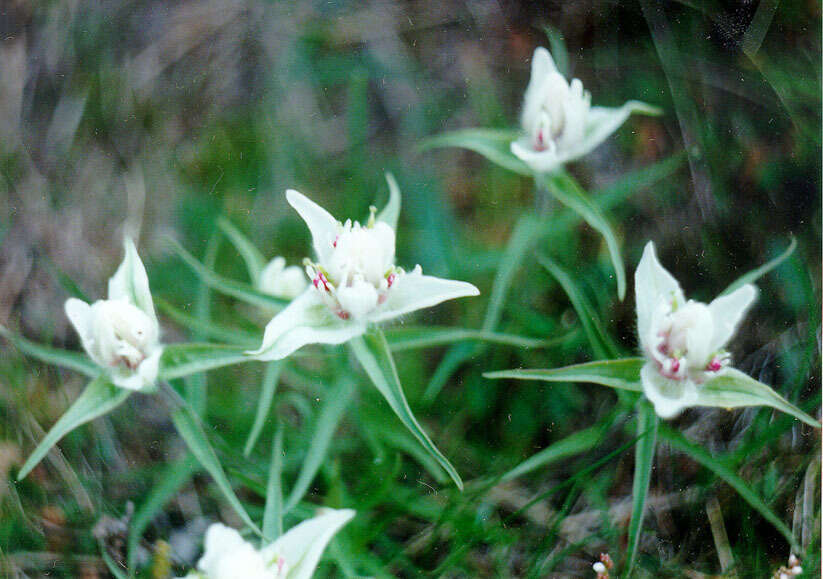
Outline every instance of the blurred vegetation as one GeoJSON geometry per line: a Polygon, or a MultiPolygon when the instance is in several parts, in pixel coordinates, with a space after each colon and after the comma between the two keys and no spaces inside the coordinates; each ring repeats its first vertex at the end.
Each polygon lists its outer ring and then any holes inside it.
{"type": "MultiPolygon", "coordinates": [[[[632,118],[617,135],[570,169],[603,204],[622,237],[627,268],[632,272],[646,240],[655,240],[662,260],[694,298],[708,300],[743,273],[780,254],[794,236],[799,247],[790,260],[758,282],[760,297],[734,341],[734,363],[819,418],[821,305],[821,18],[819,2],[429,2],[284,2],[249,0],[150,1],[10,0],[0,14],[0,322],[40,341],[79,349],[61,308],[72,293],[98,298],[120,257],[122,234],[138,236],[155,295],[185,312],[258,333],[266,314],[208,290],[171,250],[169,234],[201,258],[212,248],[215,270],[245,281],[243,263],[215,226],[221,215],[242,229],[265,254],[298,262],[310,249],[309,233],[281,194],[287,187],[303,191],[339,217],[361,217],[387,197],[383,171],[392,170],[404,192],[397,263],[476,283],[484,295],[417,313],[419,323],[480,328],[515,220],[534,209],[533,183],[460,149],[419,152],[421,139],[452,128],[515,126],[534,46],[566,47],[569,73],[581,79],[597,104],[616,105],[634,97],[664,108],[664,118],[632,118]]],[[[620,559],[631,509],[634,430],[627,427],[629,402],[598,386],[484,380],[482,371],[515,367],[552,367],[591,359],[594,354],[566,293],[536,260],[535,251],[545,252],[570,272],[619,351],[635,350],[633,294],[618,302],[607,253],[598,234],[554,206],[557,226],[516,269],[495,330],[540,338],[565,337],[548,350],[462,345],[398,353],[399,372],[415,414],[469,484],[462,494],[438,475],[355,364],[348,371],[358,384],[297,516],[314,503],[355,508],[359,516],[333,541],[320,571],[336,576],[585,577],[601,551],[620,559]],[[498,477],[545,447],[591,426],[591,445],[510,481],[498,477]]],[[[11,576],[106,576],[100,552],[123,555],[130,503],[139,511],[166,482],[170,493],[148,520],[137,558],[149,578],[167,551],[178,570],[194,562],[207,520],[240,525],[209,479],[191,463],[168,418],[163,397],[135,396],[116,412],[68,435],[24,483],[14,483],[16,467],[84,385],[79,376],[31,361],[1,342],[0,397],[0,561],[11,576]]],[[[767,577],[789,557],[784,538],[724,482],[660,437],[638,570],[656,578],[721,574],[720,550],[733,554],[726,576],[767,577]]],[[[285,372],[262,436],[248,459],[241,454],[257,408],[264,366],[256,363],[225,369],[174,386],[189,395],[206,393],[211,440],[251,515],[260,517],[274,427],[285,425],[285,479],[288,490],[340,385],[329,382],[338,358],[320,356],[313,362],[302,359],[285,372]]],[[[740,475],[803,542],[803,567],[811,577],[820,572],[820,434],[768,408],[732,411],[693,409],[668,425],[740,475]]],[[[163,315],[165,342],[199,337],[163,315]]]]}

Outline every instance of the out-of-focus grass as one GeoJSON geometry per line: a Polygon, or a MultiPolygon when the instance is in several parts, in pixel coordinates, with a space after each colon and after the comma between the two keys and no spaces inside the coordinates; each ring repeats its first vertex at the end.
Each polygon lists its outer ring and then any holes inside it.
{"type": "MultiPolygon", "coordinates": [[[[564,32],[572,75],[582,78],[596,104],[613,105],[635,97],[665,108],[663,119],[633,119],[610,141],[571,169],[588,188],[616,201],[608,210],[621,235],[630,272],[649,238],[691,295],[706,299],[798,238],[795,256],[758,283],[762,294],[734,343],[735,364],[814,413],[820,404],[820,17],[815,3],[779,5],[759,47],[752,46],[754,5],[732,11],[710,4],[674,3],[656,15],[654,36],[640,6],[610,3],[518,4],[185,2],[18,2],[0,20],[0,320],[41,341],[78,346],[62,315],[61,271],[94,299],[118,261],[121,233],[139,234],[154,293],[194,316],[201,286],[163,239],[170,232],[201,259],[222,215],[248,234],[265,254],[298,262],[309,250],[309,235],[281,194],[288,186],[300,189],[341,217],[361,217],[387,197],[382,172],[392,169],[404,193],[398,243],[399,263],[475,282],[484,294],[417,314],[419,323],[481,327],[494,277],[513,224],[534,205],[531,183],[460,150],[417,153],[419,140],[447,129],[515,124],[533,46],[545,43],[543,23],[564,32]],[[621,176],[681,152],[687,133],[691,163],[641,189],[636,178],[609,192],[621,176]]],[[[254,364],[212,372],[205,379],[211,440],[249,513],[260,521],[274,430],[284,424],[284,482],[288,497],[325,406],[336,363],[347,367],[358,385],[297,514],[306,515],[310,503],[352,507],[360,513],[329,548],[325,573],[415,576],[584,576],[601,550],[618,559],[626,547],[633,465],[633,430],[615,407],[631,410],[630,400],[593,386],[483,380],[482,371],[513,367],[552,367],[590,359],[592,351],[582,330],[552,349],[487,348],[452,371],[433,402],[422,395],[449,347],[397,353],[401,378],[418,417],[469,484],[462,495],[440,477],[357,367],[337,351],[297,362],[284,372],[271,417],[248,460],[241,455],[255,414],[264,367],[254,364]],[[495,485],[496,478],[548,445],[591,425],[605,430],[593,449],[495,485]]],[[[14,484],[15,467],[83,386],[77,376],[26,360],[4,341],[0,363],[0,471],[9,482],[0,495],[0,544],[4,566],[33,575],[105,574],[92,528],[104,516],[120,518],[132,501],[139,512],[167,467],[186,456],[161,397],[135,396],[116,412],[69,435],[29,479],[14,484]]],[[[723,482],[663,441],[658,448],[638,560],[639,571],[656,576],[720,572],[707,506],[717,500],[738,576],[767,576],[789,557],[785,540],[723,482]]],[[[671,424],[745,479],[802,541],[806,573],[819,573],[819,436],[767,409],[693,410],[671,424]]],[[[617,345],[628,352],[635,348],[632,295],[619,304],[607,255],[597,234],[577,223],[536,246],[569,271],[617,345]]],[[[136,557],[148,575],[156,541],[170,541],[176,564],[192,563],[206,519],[239,524],[206,474],[197,471],[150,522],[136,557]]],[[[580,327],[566,293],[531,254],[515,273],[496,330],[543,339],[580,327]]],[[[212,293],[211,318],[222,324],[257,332],[266,315],[212,293]]],[[[214,268],[227,277],[246,280],[242,260],[225,241],[218,246],[214,268]]],[[[163,317],[164,339],[188,339],[190,333],[163,317]]],[[[126,539],[115,531],[105,538],[110,553],[121,554],[126,539]]]]}

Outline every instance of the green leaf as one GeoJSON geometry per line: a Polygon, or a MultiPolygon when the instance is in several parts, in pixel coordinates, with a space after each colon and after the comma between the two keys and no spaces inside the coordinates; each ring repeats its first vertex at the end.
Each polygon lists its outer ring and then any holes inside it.
{"type": "Polygon", "coordinates": [[[792,255],[797,245],[796,239],[792,238],[788,248],[778,256],[759,267],[745,274],[736,280],[725,289],[720,295],[724,295],[729,294],[747,284],[753,283],[777,267],[792,255]]]}
{"type": "Polygon", "coordinates": [[[595,447],[601,440],[605,432],[604,426],[595,426],[575,433],[550,445],[519,464],[507,472],[500,478],[500,482],[509,481],[564,459],[587,451],[595,447]]]}
{"type": "Polygon", "coordinates": [[[238,345],[250,349],[259,346],[261,336],[240,329],[223,326],[209,320],[200,319],[177,308],[161,298],[155,298],[156,307],[166,316],[176,323],[205,338],[211,338],[226,343],[238,345]]]}
{"type": "Polygon", "coordinates": [[[549,340],[471,329],[430,326],[404,326],[386,329],[385,332],[386,338],[393,352],[433,347],[463,341],[475,341],[491,343],[527,349],[538,348],[543,348],[558,344],[568,339],[573,332],[549,340]]]}
{"type": "Polygon", "coordinates": [[[545,25],[543,28],[549,42],[551,49],[550,53],[558,71],[565,77],[569,77],[568,57],[568,53],[564,37],[561,31],[550,25],[545,25]]]}
{"type": "Polygon", "coordinates": [[[283,514],[282,480],[283,446],[283,432],[282,427],[278,427],[273,440],[271,459],[267,485],[262,528],[265,542],[274,542],[283,532],[283,526],[282,522],[283,514]]]}
{"type": "Polygon", "coordinates": [[[105,545],[101,541],[100,546],[101,556],[110,573],[117,579],[127,579],[127,575],[123,573],[122,566],[118,565],[111,557],[107,551],[105,545]]]}
{"type": "Polygon", "coordinates": [[[172,413],[172,420],[178,432],[183,439],[194,456],[204,469],[210,474],[228,502],[243,522],[261,536],[261,531],[248,515],[234,492],[217,456],[212,448],[202,427],[199,418],[189,404],[184,404],[172,413]]]}
{"type": "Polygon", "coordinates": [[[421,444],[451,477],[461,491],[463,488],[463,483],[457,471],[433,443],[417,422],[405,397],[389,347],[384,335],[380,330],[373,330],[360,337],[355,338],[349,342],[350,348],[374,384],[403,423],[421,444]]]}
{"type": "Polygon", "coordinates": [[[261,433],[269,414],[283,364],[282,360],[267,363],[253,425],[245,445],[243,454],[246,458],[250,455],[261,433]]]}
{"type": "Polygon", "coordinates": [[[710,470],[735,489],[740,496],[765,519],[771,523],[789,542],[793,550],[797,553],[798,545],[796,539],[787,525],[773,513],[766,503],[749,487],[747,483],[719,459],[715,458],[704,448],[689,441],[679,432],[668,427],[665,423],[660,423],[658,433],[659,437],[694,460],[710,470]]]}
{"type": "Polygon", "coordinates": [[[33,342],[13,333],[6,326],[0,325],[0,335],[16,346],[21,352],[45,363],[67,368],[83,374],[91,378],[99,376],[102,370],[83,353],[54,348],[33,342]]]}
{"type": "Polygon", "coordinates": [[[183,459],[164,466],[156,478],[145,500],[136,511],[129,525],[128,544],[128,568],[134,570],[136,562],[137,549],[144,531],[155,517],[168,502],[199,468],[198,464],[192,456],[188,454],[183,459]]]}
{"type": "Polygon", "coordinates": [[[613,358],[617,356],[617,349],[604,329],[597,313],[593,307],[569,274],[555,262],[545,255],[540,255],[538,260],[560,284],[571,301],[591,345],[596,358],[613,358]]]}
{"type": "Polygon", "coordinates": [[[169,240],[172,247],[181,258],[204,282],[217,291],[257,307],[273,310],[279,310],[287,305],[288,301],[260,292],[251,285],[226,278],[208,268],[199,261],[174,240],[169,240]]]}
{"type": "Polygon", "coordinates": [[[654,460],[657,431],[659,421],[652,405],[643,399],[638,405],[637,427],[638,439],[635,449],[635,465],[632,492],[632,514],[629,526],[629,533],[626,560],[626,576],[630,578],[637,553],[644,515],[646,508],[646,503],[654,460]]]}
{"type": "Polygon", "coordinates": [[[131,395],[134,391],[115,387],[105,376],[100,376],[88,384],[82,393],[51,429],[34,450],[18,473],[18,481],[23,479],[45,456],[56,443],[67,434],[78,427],[109,412],[121,404],[131,395]]]}
{"type": "Polygon", "coordinates": [[[720,375],[704,383],[698,387],[698,405],[716,407],[729,408],[764,405],[772,407],[791,415],[812,427],[821,428],[821,424],[816,420],[791,403],[787,401],[767,385],[756,380],[735,368],[726,368],[720,375]]]}
{"type": "Polygon", "coordinates": [[[335,389],[329,392],[318,418],[309,447],[309,451],[303,461],[298,477],[286,502],[284,512],[290,512],[304,496],[325,458],[332,439],[336,431],[345,410],[354,392],[354,383],[345,377],[338,384],[335,389]]]}
{"type": "Polygon", "coordinates": [[[230,365],[256,361],[252,357],[245,355],[245,347],[203,343],[178,343],[165,346],[161,357],[159,375],[159,380],[170,380],[193,374],[207,371],[213,369],[230,365]]]}
{"type": "Polygon", "coordinates": [[[542,181],[552,195],[565,205],[577,213],[593,228],[602,234],[605,239],[617,280],[618,294],[621,301],[624,299],[626,291],[626,275],[618,241],[616,235],[600,209],[574,179],[566,173],[554,173],[544,177],[542,181]]]}
{"type": "Polygon", "coordinates": [[[614,360],[596,361],[554,369],[516,369],[484,373],[484,377],[491,379],[510,379],[537,380],[553,382],[581,382],[598,384],[614,388],[638,392],[642,392],[642,386],[640,380],[640,370],[645,362],[643,358],[623,358],[614,360]]]}
{"type": "Polygon", "coordinates": [[[533,172],[526,164],[512,153],[510,148],[511,142],[517,139],[520,134],[516,131],[510,130],[471,128],[442,134],[426,139],[420,146],[421,151],[437,148],[453,147],[469,149],[483,156],[492,162],[506,169],[525,176],[532,176],[533,172]]]}
{"type": "Polygon", "coordinates": [[[224,217],[220,217],[217,221],[217,225],[229,239],[244,261],[252,284],[256,284],[259,277],[267,262],[264,256],[257,248],[237,227],[224,217]]]}

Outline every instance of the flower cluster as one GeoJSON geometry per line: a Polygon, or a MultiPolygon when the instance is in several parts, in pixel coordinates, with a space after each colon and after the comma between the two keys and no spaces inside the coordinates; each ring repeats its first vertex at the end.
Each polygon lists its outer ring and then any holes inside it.
{"type": "Polygon", "coordinates": [[[270,261],[262,270],[257,280],[257,289],[263,292],[279,298],[290,300],[298,296],[306,288],[307,282],[301,268],[295,265],[287,266],[285,258],[278,256],[270,261]]]}
{"type": "Polygon", "coordinates": [[[686,299],[677,281],[658,261],[653,242],[648,242],[635,274],[635,286],[638,323],[638,338],[647,361],[641,372],[643,391],[661,417],[671,418],[687,407],[697,404],[700,385],[723,372],[730,365],[730,355],[724,348],[757,295],[754,285],[747,284],[728,294],[717,298],[708,304],[686,299]]]}
{"type": "Polygon", "coordinates": [[[131,239],[125,239],[125,259],[109,282],[108,299],[89,304],[76,298],[70,298],[65,304],[66,314],[80,337],[83,346],[91,359],[109,374],[115,385],[131,390],[141,390],[153,387],[157,377],[160,359],[163,349],[159,342],[159,326],[155,313],[146,272],[131,239]]]}

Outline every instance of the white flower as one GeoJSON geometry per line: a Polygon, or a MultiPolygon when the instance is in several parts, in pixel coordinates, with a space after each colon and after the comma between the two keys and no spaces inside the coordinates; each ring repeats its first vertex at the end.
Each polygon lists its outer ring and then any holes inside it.
{"type": "Polygon", "coordinates": [[[279,256],[271,260],[262,270],[257,281],[257,288],[263,292],[284,299],[290,300],[301,294],[305,289],[308,283],[306,279],[302,268],[296,265],[286,266],[286,260],[279,256]]]}
{"type": "Polygon", "coordinates": [[[306,261],[306,270],[312,284],[267,324],[261,348],[249,353],[263,360],[281,359],[308,343],[340,344],[365,333],[369,324],[379,323],[419,309],[432,306],[449,299],[480,294],[476,287],[468,283],[423,275],[419,265],[409,273],[395,265],[395,231],[400,205],[400,193],[392,177],[387,175],[391,193],[390,202],[379,215],[373,207],[366,225],[348,220],[344,223],[338,221],[322,208],[295,190],[286,191],[287,200],[304,220],[311,231],[317,262],[306,261]]]}
{"type": "Polygon", "coordinates": [[[108,284],[108,299],[97,301],[90,305],[76,298],[69,298],[65,304],[65,312],[76,330],[86,351],[92,360],[107,371],[115,385],[126,389],[139,390],[152,387],[156,380],[162,348],[159,342],[159,326],[155,313],[145,269],[131,240],[126,238],[124,260],[108,284]]]}
{"type": "Polygon", "coordinates": [[[511,144],[511,151],[537,173],[546,173],[554,171],[565,163],[586,155],[600,144],[621,126],[632,113],[659,114],[659,109],[638,101],[630,101],[618,108],[590,107],[591,96],[579,79],[572,79],[570,84],[558,70],[548,50],[539,46],[534,53],[531,66],[531,77],[525,93],[521,120],[524,136],[511,144]]]}
{"type": "Polygon", "coordinates": [[[748,308],[756,298],[757,289],[749,283],[726,295],[718,297],[709,304],[686,299],[677,281],[662,266],[657,259],[653,242],[648,242],[635,274],[635,286],[639,341],[647,361],[640,372],[644,394],[653,404],[658,415],[664,418],[670,418],[678,414],[685,408],[699,403],[699,389],[704,382],[722,374],[730,364],[730,357],[724,347],[732,336],[748,308]]]}
{"type": "Polygon", "coordinates": [[[259,550],[243,539],[237,531],[220,523],[212,524],[207,530],[204,542],[204,553],[197,565],[198,572],[189,573],[188,578],[223,579],[310,579],[327,544],[343,525],[353,518],[356,513],[352,510],[321,509],[318,515],[299,524],[267,546],[259,550]]]}

